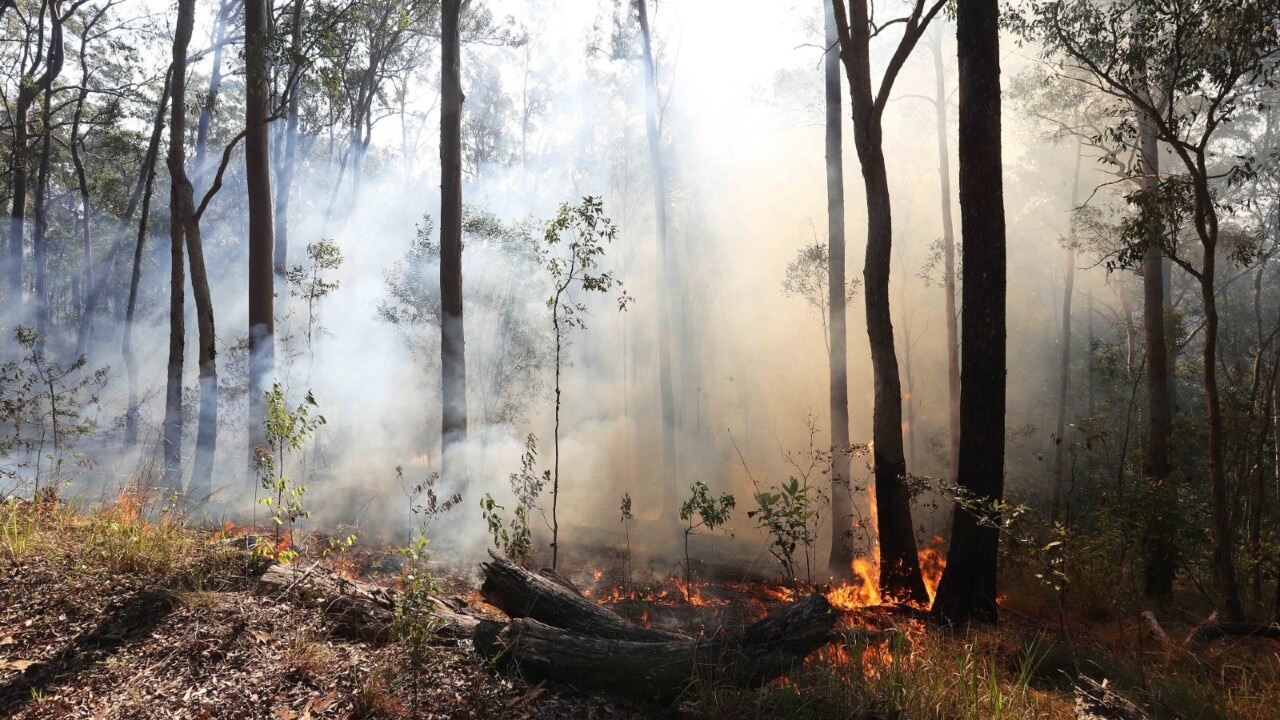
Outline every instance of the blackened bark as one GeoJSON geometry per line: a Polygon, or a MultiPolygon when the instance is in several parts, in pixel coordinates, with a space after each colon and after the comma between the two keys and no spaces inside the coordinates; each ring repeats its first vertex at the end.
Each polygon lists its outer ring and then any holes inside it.
{"type": "Polygon", "coordinates": [[[662,477],[664,492],[662,514],[674,518],[680,499],[675,404],[673,381],[671,341],[672,330],[671,303],[668,293],[674,274],[671,267],[672,257],[668,218],[668,190],[665,166],[661,156],[660,142],[659,107],[655,70],[646,0],[637,0],[638,20],[641,32],[646,100],[646,128],[651,169],[654,181],[655,218],[658,244],[657,286],[660,290],[658,327],[659,395],[662,424],[662,477]]]}
{"type": "Polygon", "coordinates": [[[829,407],[831,427],[831,491],[832,535],[827,574],[842,578],[851,577],[854,554],[852,538],[854,517],[851,490],[847,356],[845,215],[842,152],[842,118],[838,37],[832,0],[824,0],[826,54],[824,58],[826,183],[828,219],[829,363],[829,407]]]}
{"type": "Polygon", "coordinates": [[[52,147],[51,112],[51,88],[44,91],[41,109],[41,151],[33,197],[34,222],[32,243],[33,255],[33,268],[35,277],[34,298],[35,328],[41,338],[46,337],[48,331],[49,311],[47,280],[47,241],[48,225],[47,198],[52,147]]]}
{"type": "Polygon", "coordinates": [[[466,441],[467,419],[461,223],[462,204],[461,175],[461,116],[463,97],[460,85],[460,20],[465,0],[444,0],[442,8],[442,33],[441,178],[440,280],[442,313],[441,334],[442,383],[442,475],[456,490],[463,491],[467,482],[464,457],[452,449],[466,441]]]}
{"type": "MultiPolygon", "coordinates": [[[[892,218],[886,166],[882,144],[882,108],[897,69],[888,70],[879,96],[873,94],[871,82],[869,15],[866,0],[850,0],[848,21],[843,21],[843,3],[836,9],[844,62],[850,85],[855,146],[860,158],[866,196],[868,233],[864,272],[864,296],[874,384],[873,433],[874,499],[878,532],[881,594],[905,601],[929,602],[921,574],[911,517],[909,492],[904,481],[907,471],[903,443],[901,384],[894,340],[889,293],[892,244],[892,218]]],[[[910,48],[919,36],[919,27],[911,24],[899,50],[910,48]]]]}
{"type": "MultiPolygon", "coordinates": [[[[997,0],[960,0],[957,6],[957,27],[960,107],[959,186],[963,240],[962,257],[965,275],[962,291],[962,344],[961,436],[958,481],[984,507],[1003,498],[1006,374],[1006,263],[1002,173],[999,32],[999,8],[997,0]]],[[[999,519],[957,503],[946,567],[931,612],[948,622],[995,622],[998,614],[996,602],[999,528],[988,523],[999,519]]]]}
{"type": "Polygon", "coordinates": [[[248,461],[253,466],[259,447],[265,445],[263,425],[266,417],[265,395],[274,371],[273,248],[273,212],[271,192],[269,138],[267,122],[270,115],[267,54],[269,38],[268,3],[264,0],[246,0],[245,6],[247,95],[245,151],[249,242],[248,295],[249,369],[250,375],[249,396],[248,461]]]}

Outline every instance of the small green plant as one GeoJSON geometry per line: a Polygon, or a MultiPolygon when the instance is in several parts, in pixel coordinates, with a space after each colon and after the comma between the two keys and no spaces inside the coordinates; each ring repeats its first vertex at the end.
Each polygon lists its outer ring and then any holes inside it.
{"type": "Polygon", "coordinates": [[[796,477],[790,476],[788,480],[780,485],[756,492],[754,497],[759,509],[748,511],[747,516],[756,520],[759,526],[766,531],[770,539],[769,552],[779,563],[786,577],[794,584],[798,574],[796,555],[798,549],[803,551],[812,546],[816,539],[812,523],[817,513],[814,487],[800,482],[796,477]]]}
{"type": "Polygon", "coordinates": [[[526,438],[525,450],[521,458],[521,470],[511,474],[509,479],[516,502],[513,518],[509,522],[503,517],[504,506],[498,504],[490,494],[486,494],[481,501],[482,516],[493,539],[494,548],[513,561],[525,565],[531,563],[533,554],[530,520],[533,510],[538,508],[537,501],[546,485],[551,479],[551,471],[547,470],[540,474],[536,470],[537,448],[537,436],[531,432],[526,438]]]}
{"type": "Polygon", "coordinates": [[[680,517],[686,524],[684,532],[684,553],[685,593],[687,601],[691,599],[692,581],[691,564],[689,552],[689,540],[701,527],[711,532],[727,523],[736,502],[732,494],[723,494],[718,498],[712,497],[708,485],[700,479],[690,486],[691,495],[681,506],[680,517]]]}
{"type": "Polygon", "coordinates": [[[632,583],[632,559],[629,529],[630,523],[634,518],[632,510],[632,499],[629,493],[624,493],[621,498],[620,506],[621,516],[620,520],[624,526],[626,546],[626,566],[627,578],[626,591],[631,593],[632,583]]]}
{"type": "Polygon", "coordinates": [[[411,699],[412,717],[418,717],[423,678],[428,664],[428,640],[439,629],[433,610],[435,601],[434,596],[440,593],[440,584],[427,568],[429,542],[425,534],[418,534],[410,544],[397,550],[408,560],[400,576],[401,596],[396,608],[395,632],[408,650],[408,670],[411,681],[411,699]]]}
{"type": "Polygon", "coordinates": [[[310,391],[292,412],[287,407],[283,390],[279,382],[275,382],[271,390],[264,393],[267,410],[264,426],[265,445],[256,449],[256,466],[261,486],[269,494],[256,502],[270,508],[273,527],[273,538],[271,547],[259,546],[260,553],[288,563],[298,554],[287,547],[288,534],[297,518],[311,517],[302,500],[308,488],[285,473],[285,464],[289,454],[301,450],[318,426],[325,424],[325,416],[311,413],[319,407],[310,391]]]}

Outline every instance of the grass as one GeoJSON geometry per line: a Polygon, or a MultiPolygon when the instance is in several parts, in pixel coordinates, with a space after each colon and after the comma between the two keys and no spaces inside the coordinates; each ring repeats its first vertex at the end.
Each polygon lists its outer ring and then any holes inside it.
{"type": "MultiPolygon", "coordinates": [[[[1221,639],[1198,656],[1177,646],[1157,647],[1140,636],[1136,619],[1141,600],[1124,594],[1106,595],[1099,579],[1090,592],[1076,592],[1064,618],[1057,617],[1050,597],[1031,580],[1008,579],[1002,626],[950,632],[901,617],[890,630],[854,627],[843,630],[840,642],[823,649],[792,674],[759,690],[742,690],[711,681],[696,682],[675,710],[684,716],[730,720],[742,718],[898,718],[920,720],[1074,718],[1073,679],[1078,671],[1108,682],[1123,696],[1143,706],[1155,718],[1191,717],[1254,720],[1273,718],[1280,699],[1280,644],[1261,640],[1221,639]],[[1059,621],[1069,630],[1070,644],[1059,637],[1059,621]]],[[[0,570],[15,574],[40,571],[68,587],[136,592],[149,587],[173,595],[175,623],[236,623],[248,595],[227,594],[228,588],[249,588],[245,554],[154,508],[137,495],[125,494],[109,505],[93,509],[69,507],[54,498],[0,501],[0,570]]],[[[462,650],[432,646],[415,657],[405,640],[370,658],[346,692],[348,717],[399,718],[411,715],[415,693],[425,688],[430,703],[457,703],[457,713],[500,713],[524,691],[520,683],[484,670],[462,650]]],[[[280,674],[301,688],[333,687],[332,672],[352,650],[330,640],[321,624],[265,626],[250,619],[250,631],[199,641],[199,657],[235,652],[276,653],[280,674]]],[[[1163,610],[1161,620],[1172,636],[1180,639],[1204,609],[1187,606],[1181,625],[1172,610],[1163,610]]],[[[650,716],[663,710],[599,698],[612,717],[650,716]]],[[[122,654],[103,663],[105,672],[132,673],[134,659],[122,654]]],[[[551,717],[560,699],[542,708],[530,701],[530,717],[551,717]]],[[[268,603],[261,607],[280,619],[295,611],[268,603]]],[[[74,591],[63,600],[70,609],[83,600],[74,591]]],[[[39,716],[42,701],[35,697],[31,712],[39,716]]]]}

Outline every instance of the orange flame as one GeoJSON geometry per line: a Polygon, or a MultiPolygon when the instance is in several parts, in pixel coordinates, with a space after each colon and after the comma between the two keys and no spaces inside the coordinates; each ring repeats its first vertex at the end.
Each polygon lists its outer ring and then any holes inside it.
{"type": "Polygon", "coordinates": [[[943,548],[945,542],[941,536],[935,535],[927,546],[919,550],[919,563],[921,571],[931,605],[936,595],[937,589],[946,565],[946,554],[943,548]]]}

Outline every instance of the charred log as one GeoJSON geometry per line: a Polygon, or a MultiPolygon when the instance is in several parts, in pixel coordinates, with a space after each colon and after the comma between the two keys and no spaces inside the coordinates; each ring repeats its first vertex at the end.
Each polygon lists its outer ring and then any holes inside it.
{"type": "Polygon", "coordinates": [[[551,627],[591,637],[653,643],[688,639],[673,632],[645,628],[632,623],[608,609],[586,598],[566,584],[545,574],[533,573],[490,552],[493,561],[481,564],[485,579],[480,591],[483,598],[513,619],[528,618],[551,627]]]}
{"type": "Polygon", "coordinates": [[[610,638],[551,626],[527,615],[504,625],[483,620],[476,629],[475,644],[478,651],[505,669],[518,671],[529,678],[553,680],[580,687],[663,701],[675,700],[700,679],[746,688],[756,688],[795,669],[811,653],[834,639],[834,629],[839,616],[823,595],[817,593],[781,609],[753,624],[700,639],[679,639],[655,642],[610,638]]]}
{"type": "Polygon", "coordinates": [[[1138,706],[1115,693],[1103,683],[1098,682],[1082,674],[1077,680],[1075,687],[1076,701],[1076,716],[1078,720],[1148,720],[1148,715],[1138,706]]]}
{"type": "Polygon", "coordinates": [[[1264,624],[1241,622],[1220,621],[1215,611],[1206,621],[1195,628],[1190,632],[1185,642],[1187,648],[1193,650],[1199,650],[1212,641],[1227,637],[1250,637],[1280,640],[1280,624],[1264,624]]]}

